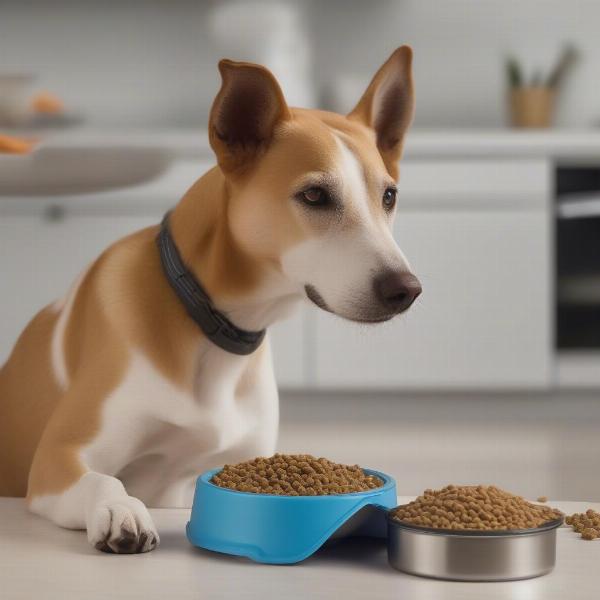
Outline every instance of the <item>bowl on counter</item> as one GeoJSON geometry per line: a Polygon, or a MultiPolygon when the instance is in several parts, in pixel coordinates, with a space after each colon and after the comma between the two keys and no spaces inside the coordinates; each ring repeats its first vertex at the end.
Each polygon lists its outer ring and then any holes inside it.
{"type": "Polygon", "coordinates": [[[394,479],[388,475],[374,470],[364,469],[365,473],[379,477],[385,483],[381,487],[363,492],[316,496],[288,496],[242,492],[217,486],[211,482],[212,477],[221,470],[216,468],[201,475],[197,480],[191,516],[186,528],[187,536],[192,544],[204,549],[227,554],[246,557],[260,563],[281,564],[297,563],[310,556],[329,540],[354,535],[386,536],[386,512],[397,505],[396,485],[394,479]]]}
{"type": "Polygon", "coordinates": [[[40,141],[28,154],[0,154],[0,196],[59,196],[92,193],[139,185],[156,179],[166,171],[172,162],[172,154],[166,149],[158,145],[127,144],[108,140],[96,139],[92,136],[88,139],[77,139],[59,138],[40,141]]]}
{"type": "Polygon", "coordinates": [[[388,521],[388,559],[391,566],[406,573],[437,579],[469,581],[506,581],[532,578],[548,573],[554,568],[556,557],[556,531],[563,522],[562,518],[552,520],[537,528],[500,531],[435,529],[397,521],[389,516],[388,521]]]}

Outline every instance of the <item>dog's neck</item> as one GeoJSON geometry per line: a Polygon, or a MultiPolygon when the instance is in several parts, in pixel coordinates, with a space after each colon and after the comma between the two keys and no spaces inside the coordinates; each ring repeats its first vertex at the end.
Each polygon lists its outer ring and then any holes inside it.
{"type": "Polygon", "coordinates": [[[226,180],[219,168],[215,166],[192,186],[172,212],[170,219],[172,234],[183,260],[188,268],[197,278],[210,296],[215,306],[240,328],[251,330],[259,330],[288,315],[302,297],[298,291],[290,289],[274,263],[259,260],[243,250],[236,242],[229,227],[228,212],[230,193],[226,180]]]}

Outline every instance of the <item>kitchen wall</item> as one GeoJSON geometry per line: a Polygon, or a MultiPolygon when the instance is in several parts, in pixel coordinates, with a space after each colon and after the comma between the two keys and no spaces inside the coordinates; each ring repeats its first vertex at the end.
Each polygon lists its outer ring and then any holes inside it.
{"type": "Polygon", "coordinates": [[[557,115],[558,125],[581,126],[600,121],[600,89],[596,84],[600,53],[598,26],[600,22],[600,2],[593,0],[407,0],[384,2],[353,2],[321,2],[313,33],[320,52],[319,76],[322,81],[338,70],[340,65],[351,66],[358,72],[370,74],[384,55],[400,42],[413,45],[415,52],[415,72],[417,96],[417,126],[498,126],[504,123],[504,98],[505,86],[503,59],[510,52],[521,58],[529,72],[539,67],[548,69],[563,42],[572,41],[581,49],[582,59],[565,90],[557,115]]]}
{"type": "MultiPolygon", "coordinates": [[[[333,0],[299,0],[313,53],[314,73],[320,88],[330,86],[333,78],[350,77],[361,85],[393,47],[404,41],[415,46],[418,101],[417,126],[498,126],[504,122],[503,97],[504,91],[503,58],[509,51],[523,58],[528,71],[550,65],[563,41],[575,41],[583,56],[561,99],[558,114],[558,125],[583,126],[600,121],[600,88],[596,85],[600,51],[597,41],[600,18],[600,2],[593,0],[333,0]]],[[[120,2],[101,2],[90,0],[66,0],[17,2],[0,0],[0,71],[26,71],[40,74],[38,86],[56,91],[75,109],[84,113],[92,124],[127,126],[202,126],[218,82],[215,63],[220,54],[209,33],[208,18],[215,1],[170,0],[127,0],[120,2]]]]}

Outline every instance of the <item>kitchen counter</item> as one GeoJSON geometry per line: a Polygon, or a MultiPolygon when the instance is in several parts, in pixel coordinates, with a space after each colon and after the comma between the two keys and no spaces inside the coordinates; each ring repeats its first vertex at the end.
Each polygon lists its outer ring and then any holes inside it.
{"type": "MultiPolygon", "coordinates": [[[[411,129],[406,137],[405,158],[487,158],[546,157],[568,162],[572,160],[600,160],[600,128],[530,130],[504,128],[486,129],[411,129]]],[[[212,158],[212,151],[209,145],[207,130],[200,128],[117,131],[84,129],[55,133],[48,139],[49,143],[65,146],[87,144],[99,145],[146,146],[158,147],[168,150],[177,158],[212,158]]]]}
{"type": "MultiPolygon", "coordinates": [[[[388,566],[384,544],[376,540],[352,539],[326,548],[302,563],[291,566],[258,565],[247,560],[208,552],[190,546],[183,534],[189,511],[180,509],[156,509],[151,512],[161,536],[161,546],[151,554],[118,556],[100,553],[89,546],[83,533],[62,529],[27,512],[21,499],[0,498],[0,596],[6,600],[29,600],[39,598],[50,600],[124,598],[165,599],[234,598],[238,600],[260,598],[334,598],[392,598],[449,600],[540,599],[547,600],[571,598],[586,600],[598,597],[597,567],[600,563],[600,541],[586,542],[565,526],[558,531],[557,565],[553,573],[539,578],[515,582],[487,583],[444,582],[416,577],[397,572],[388,566]]],[[[600,503],[568,502],[551,502],[566,513],[580,512],[590,507],[600,510],[600,503]]],[[[400,498],[401,503],[411,498],[400,498]]]]}
{"type": "MultiPolygon", "coordinates": [[[[600,165],[600,130],[571,130],[519,131],[507,129],[483,130],[416,130],[410,132],[407,138],[401,181],[404,206],[414,199],[422,208],[431,198],[436,204],[446,196],[468,203],[471,198],[479,206],[482,196],[521,207],[539,198],[531,190],[540,184],[532,175],[539,161],[544,161],[548,172],[544,175],[549,187],[551,180],[551,161],[559,164],[600,165]],[[512,172],[505,173],[507,164],[512,172]]],[[[146,148],[164,152],[168,163],[164,171],[142,183],[108,190],[85,193],[35,196],[0,194],[0,213],[15,212],[24,213],[46,209],[51,211],[59,200],[61,210],[69,210],[71,214],[110,213],[128,214],[139,208],[159,208],[163,210],[176,203],[186,189],[216,162],[204,130],[158,130],[114,132],[83,129],[77,131],[56,133],[45,139],[42,146],[64,149],[146,148]]]]}
{"type": "MultiPolygon", "coordinates": [[[[404,155],[406,162],[401,181],[405,201],[407,185],[410,191],[414,176],[421,188],[420,170],[426,169],[425,181],[429,182],[431,193],[437,200],[446,187],[456,197],[457,191],[453,186],[460,182],[460,197],[481,196],[477,181],[483,181],[488,188],[493,183],[494,193],[502,195],[507,184],[513,193],[513,186],[525,199],[531,196],[527,183],[531,160],[543,160],[563,165],[600,165],[600,129],[563,130],[555,129],[539,131],[500,129],[431,130],[415,129],[408,133],[404,155]],[[521,168],[521,175],[508,178],[497,166],[512,160],[513,168],[521,168]],[[479,169],[487,169],[484,174],[472,175],[473,160],[477,160],[479,169]],[[435,169],[436,177],[431,180],[431,169],[435,169]]],[[[85,193],[39,196],[0,194],[0,213],[38,211],[42,206],[51,210],[58,198],[62,209],[68,208],[73,215],[81,211],[102,213],[110,211],[126,214],[137,207],[157,207],[164,209],[177,201],[182,193],[202,174],[216,162],[209,144],[207,131],[202,129],[108,131],[82,128],[77,130],[49,134],[40,145],[61,149],[148,148],[164,152],[169,164],[163,172],[143,183],[109,190],[85,193]]],[[[417,199],[423,204],[422,192],[417,199]]],[[[548,171],[548,182],[552,178],[548,171]]]]}
{"type": "Polygon", "coordinates": [[[600,158],[600,129],[571,129],[519,130],[506,128],[502,129],[427,130],[417,129],[410,131],[407,136],[405,157],[410,158],[446,158],[450,157],[461,158],[549,158],[561,163],[580,162],[589,160],[598,162],[600,158]]]}

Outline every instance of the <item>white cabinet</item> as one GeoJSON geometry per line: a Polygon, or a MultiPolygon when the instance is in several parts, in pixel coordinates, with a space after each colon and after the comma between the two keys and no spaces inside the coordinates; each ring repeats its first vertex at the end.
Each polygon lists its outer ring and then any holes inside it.
{"type": "MultiPolygon", "coordinates": [[[[412,160],[403,163],[396,231],[397,238],[425,289],[410,312],[379,326],[363,326],[343,321],[307,305],[300,313],[270,329],[277,380],[281,388],[362,389],[500,388],[549,386],[552,351],[552,274],[550,164],[544,160],[412,160]]],[[[111,242],[135,230],[159,222],[163,214],[197,173],[197,164],[189,171],[175,172],[149,203],[147,193],[98,197],[88,203],[71,199],[63,203],[64,215],[56,212],[49,201],[28,202],[0,200],[0,364],[5,358],[21,330],[41,307],[64,294],[78,273],[111,242]]]]}
{"type": "MultiPolygon", "coordinates": [[[[550,225],[547,169],[543,162],[529,161],[527,196],[521,205],[498,201],[496,188],[487,196],[475,163],[470,170],[481,192],[477,202],[466,207],[463,196],[448,188],[438,189],[433,166],[419,189],[407,189],[406,202],[410,208],[400,209],[396,224],[396,238],[423,284],[423,294],[406,314],[380,326],[357,326],[322,313],[317,315],[314,363],[317,385],[324,388],[498,388],[543,387],[549,385],[552,350],[552,310],[550,225]],[[412,200],[418,196],[423,202],[422,206],[412,200]],[[536,174],[538,186],[531,186],[536,174]]],[[[504,163],[506,178],[520,173],[520,164],[516,174],[504,163]]],[[[487,164],[485,171],[499,174],[487,164]]],[[[518,191],[518,180],[509,183],[518,191]]]]}
{"type": "Polygon", "coordinates": [[[307,306],[291,317],[268,328],[272,346],[272,352],[277,382],[280,387],[288,389],[296,389],[308,387],[311,381],[311,377],[307,370],[309,364],[307,354],[312,346],[310,335],[311,307],[307,306]]]}
{"type": "MultiPolygon", "coordinates": [[[[88,209],[80,205],[74,210],[60,200],[55,203],[40,201],[40,206],[31,210],[0,210],[0,366],[5,361],[21,331],[41,308],[64,295],[80,272],[114,241],[137,230],[160,222],[168,203],[163,207],[158,203],[127,210],[127,203],[119,210],[88,209]]],[[[305,380],[305,314],[301,313],[274,327],[271,335],[275,368],[278,382],[283,387],[303,387],[305,380]]]]}
{"type": "Polygon", "coordinates": [[[0,277],[1,281],[0,364],[6,359],[19,334],[32,317],[45,305],[63,296],[79,273],[112,242],[135,230],[159,222],[162,213],[134,215],[70,215],[67,210],[64,214],[51,207],[31,213],[0,214],[0,277]]]}

